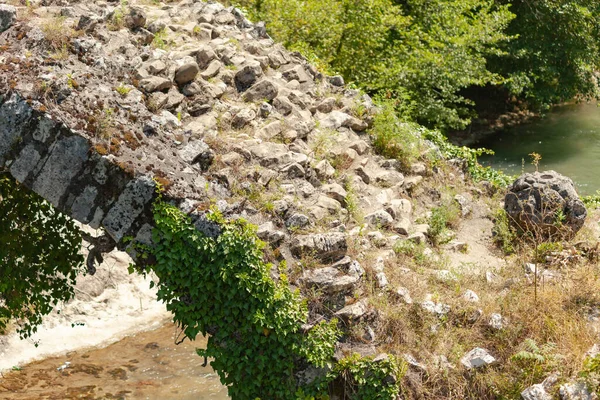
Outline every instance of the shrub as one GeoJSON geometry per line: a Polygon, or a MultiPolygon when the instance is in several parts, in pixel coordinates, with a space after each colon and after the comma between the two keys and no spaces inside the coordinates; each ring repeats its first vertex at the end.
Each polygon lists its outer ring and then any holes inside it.
{"type": "Polygon", "coordinates": [[[500,247],[505,254],[511,254],[515,252],[515,243],[517,235],[510,223],[508,215],[504,209],[499,209],[494,215],[494,226],[492,232],[495,243],[500,247]]]}
{"type": "Polygon", "coordinates": [[[455,225],[460,217],[460,212],[457,205],[453,203],[450,203],[439,207],[436,207],[431,210],[431,216],[428,221],[429,225],[429,236],[433,244],[437,245],[442,244],[445,239],[443,234],[448,231],[448,227],[455,225]]]}
{"type": "Polygon", "coordinates": [[[370,132],[373,139],[373,144],[377,152],[385,157],[397,159],[405,170],[409,170],[411,164],[419,158],[421,151],[421,141],[418,129],[418,125],[401,121],[396,114],[393,102],[389,101],[381,101],[380,108],[374,119],[374,125],[370,132]]]}

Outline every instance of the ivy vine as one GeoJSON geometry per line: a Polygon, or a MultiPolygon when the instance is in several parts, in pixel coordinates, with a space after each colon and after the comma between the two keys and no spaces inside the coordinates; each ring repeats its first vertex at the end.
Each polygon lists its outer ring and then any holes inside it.
{"type": "Polygon", "coordinates": [[[298,290],[291,291],[286,275],[281,271],[278,281],[271,278],[272,265],[264,261],[264,243],[257,238],[255,226],[242,219],[228,221],[214,207],[206,216],[208,220],[220,226],[220,233],[215,237],[208,236],[196,229],[190,217],[159,197],[153,207],[155,225],[152,246],[135,245],[139,258],[147,266],[138,265],[137,269],[144,273],[152,270],[157,277],[158,299],[164,302],[187,338],[194,340],[198,334],[208,335],[207,348],[196,350],[200,356],[212,359],[211,364],[228,390],[230,397],[235,400],[300,399],[304,400],[327,399],[330,383],[349,373],[354,377],[349,381],[356,393],[349,398],[362,399],[375,391],[379,393],[374,399],[394,399],[398,391],[398,383],[385,381],[387,376],[400,376],[399,364],[395,358],[375,363],[368,359],[350,358],[336,366],[333,360],[335,345],[341,334],[337,327],[337,320],[321,321],[306,333],[300,327],[307,322],[308,314],[306,302],[301,297],[298,290]],[[301,386],[295,373],[310,366],[330,371],[309,384],[301,386]],[[349,370],[354,365],[359,369],[349,370]]]}
{"type": "Polygon", "coordinates": [[[272,266],[263,260],[263,243],[256,237],[256,228],[243,220],[226,221],[215,209],[208,214],[209,220],[220,225],[221,231],[217,237],[208,237],[196,229],[191,220],[174,206],[159,199],[154,205],[155,228],[153,232],[154,245],[150,250],[154,264],[150,267],[158,278],[158,299],[164,302],[187,337],[193,340],[198,334],[209,335],[207,348],[198,350],[199,355],[212,358],[211,366],[217,371],[223,384],[227,386],[232,399],[295,399],[297,383],[294,375],[296,363],[301,361],[321,366],[332,358],[337,334],[336,321],[322,324],[305,335],[299,328],[307,319],[307,307],[297,291],[291,291],[286,277],[283,273],[277,283],[268,275],[272,266]]]}
{"type": "Polygon", "coordinates": [[[24,339],[36,332],[43,316],[48,314],[61,302],[67,302],[74,297],[74,286],[77,275],[83,271],[84,257],[79,253],[82,242],[80,231],[72,219],[56,210],[42,198],[18,183],[7,174],[0,172],[0,332],[4,331],[11,321],[16,321],[19,334],[24,339]]]}

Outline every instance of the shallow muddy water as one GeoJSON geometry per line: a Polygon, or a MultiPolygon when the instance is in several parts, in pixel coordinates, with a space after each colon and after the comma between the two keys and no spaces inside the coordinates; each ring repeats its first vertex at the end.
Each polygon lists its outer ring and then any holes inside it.
{"type": "Polygon", "coordinates": [[[226,388],[220,384],[218,376],[209,366],[202,367],[203,359],[196,354],[195,348],[205,346],[205,340],[201,339],[194,342],[187,341],[175,346],[176,328],[170,324],[157,330],[140,333],[126,338],[105,348],[75,351],[61,357],[50,358],[23,366],[20,371],[4,372],[0,378],[0,400],[36,400],[105,399],[220,400],[229,399],[226,388]],[[59,370],[66,362],[70,363],[65,369],[59,370]]]}

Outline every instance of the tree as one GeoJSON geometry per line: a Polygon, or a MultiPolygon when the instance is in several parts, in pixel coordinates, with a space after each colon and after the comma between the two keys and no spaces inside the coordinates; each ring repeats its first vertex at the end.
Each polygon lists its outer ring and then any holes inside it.
{"type": "Polygon", "coordinates": [[[241,3],[249,8],[252,18],[266,21],[270,34],[290,48],[297,49],[320,60],[328,73],[341,73],[345,79],[372,94],[390,93],[401,100],[399,110],[404,118],[439,128],[462,128],[469,123],[471,114],[468,107],[471,102],[458,94],[460,90],[473,85],[496,84],[502,82],[501,76],[487,70],[486,57],[491,54],[500,55],[499,45],[509,39],[504,31],[513,16],[505,5],[496,5],[493,0],[411,0],[395,2],[391,0],[246,0],[241,3]]]}
{"type": "Polygon", "coordinates": [[[527,99],[530,105],[546,108],[550,105],[570,100],[577,96],[589,98],[599,98],[598,83],[594,73],[600,68],[600,2],[593,0],[496,0],[498,4],[509,5],[516,17],[508,26],[507,33],[515,38],[503,46],[505,53],[490,59],[490,69],[506,77],[506,87],[514,94],[527,99]]]}
{"type": "Polygon", "coordinates": [[[0,331],[4,331],[10,321],[16,320],[21,337],[27,337],[36,332],[43,316],[49,314],[59,302],[66,302],[73,298],[76,278],[82,270],[84,258],[79,252],[81,247],[81,234],[73,220],[57,211],[47,202],[21,185],[6,174],[0,172],[0,331]]]}

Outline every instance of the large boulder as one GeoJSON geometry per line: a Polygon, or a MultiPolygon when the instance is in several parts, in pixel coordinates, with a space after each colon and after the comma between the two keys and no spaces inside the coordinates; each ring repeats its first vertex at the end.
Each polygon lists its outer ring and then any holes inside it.
{"type": "Polygon", "coordinates": [[[585,221],[587,214],[586,208],[577,193],[572,180],[554,171],[525,173],[513,183],[505,197],[505,209],[512,223],[522,229],[544,237],[561,236],[571,236],[581,229],[585,221]]]}

